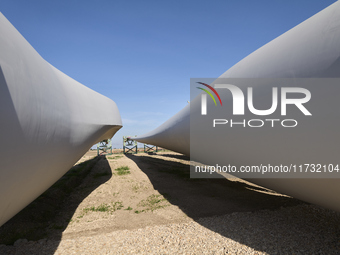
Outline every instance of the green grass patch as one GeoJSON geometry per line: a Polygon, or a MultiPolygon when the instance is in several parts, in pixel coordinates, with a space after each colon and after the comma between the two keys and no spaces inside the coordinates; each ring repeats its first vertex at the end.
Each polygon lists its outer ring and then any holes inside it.
{"type": "Polygon", "coordinates": [[[125,175],[130,174],[129,167],[127,166],[124,166],[120,167],[115,169],[115,170],[118,175],[125,175]]]}
{"type": "Polygon", "coordinates": [[[116,156],[110,157],[107,157],[107,159],[118,159],[124,157],[120,155],[116,156]]]}
{"type": "Polygon", "coordinates": [[[96,209],[96,211],[101,212],[106,212],[110,210],[110,206],[105,204],[103,204],[99,205],[96,209]]]}
{"type": "Polygon", "coordinates": [[[169,206],[168,202],[163,196],[154,194],[152,195],[151,195],[146,199],[139,202],[138,206],[139,206],[146,208],[142,211],[152,211],[163,208],[167,206],[169,206]]]}
{"type": "Polygon", "coordinates": [[[92,207],[85,208],[82,210],[86,213],[90,211],[96,211],[96,207],[92,206],[92,207]]]}
{"type": "Polygon", "coordinates": [[[104,203],[102,204],[97,207],[93,206],[86,208],[85,208],[82,210],[86,213],[90,211],[95,212],[106,212],[110,210],[110,205],[104,204],[104,203]]]}
{"type": "Polygon", "coordinates": [[[88,207],[83,209],[84,214],[81,215],[77,218],[82,218],[84,215],[85,214],[89,212],[113,212],[117,210],[121,210],[124,206],[123,206],[122,202],[118,201],[119,202],[112,202],[111,205],[110,205],[103,203],[100,205],[96,207],[94,206],[88,207]]]}
{"type": "Polygon", "coordinates": [[[123,208],[123,206],[122,202],[114,202],[116,203],[112,203],[112,210],[114,211],[119,210],[123,208]]]}
{"type": "Polygon", "coordinates": [[[144,210],[135,210],[135,213],[138,214],[146,211],[144,210]]]}
{"type": "Polygon", "coordinates": [[[140,188],[141,187],[137,184],[132,186],[132,190],[135,192],[139,192],[138,191],[140,188]]]}

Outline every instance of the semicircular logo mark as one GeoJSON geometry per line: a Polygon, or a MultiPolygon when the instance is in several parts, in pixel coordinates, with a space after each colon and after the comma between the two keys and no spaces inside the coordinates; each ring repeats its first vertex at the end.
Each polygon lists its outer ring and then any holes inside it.
{"type": "MultiPolygon", "coordinates": [[[[222,102],[220,97],[216,90],[211,86],[207,84],[200,82],[196,82],[207,87],[213,91],[218,98],[221,105],[222,107],[222,102]]],[[[199,87],[196,88],[198,88],[205,91],[207,93],[212,97],[215,103],[215,105],[217,105],[215,100],[212,94],[206,90],[199,87]]]]}
{"type": "Polygon", "coordinates": [[[197,88],[202,90],[206,92],[206,93],[210,95],[214,102],[217,107],[216,101],[212,94],[207,90],[199,87],[197,87],[197,88]]]}

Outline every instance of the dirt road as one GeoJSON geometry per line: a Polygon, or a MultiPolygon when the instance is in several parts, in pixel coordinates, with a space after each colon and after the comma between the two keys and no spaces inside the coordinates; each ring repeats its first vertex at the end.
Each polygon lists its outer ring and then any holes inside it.
{"type": "Polygon", "coordinates": [[[189,172],[190,159],[180,154],[171,152],[163,152],[151,155],[143,153],[126,155],[120,154],[96,157],[96,152],[90,151],[60,180],[41,196],[6,224],[0,228],[0,254],[57,254],[84,253],[93,254],[106,253],[110,254],[123,253],[179,253],[192,252],[217,254],[235,251],[231,253],[265,254],[280,251],[287,253],[312,250],[326,251],[325,244],[322,240],[327,240],[327,254],[339,252],[340,217],[338,213],[332,212],[268,190],[241,180],[215,179],[190,179],[189,172]],[[314,247],[304,243],[310,238],[315,238],[314,247]],[[296,241],[300,242],[298,246],[292,244],[296,241]]]}

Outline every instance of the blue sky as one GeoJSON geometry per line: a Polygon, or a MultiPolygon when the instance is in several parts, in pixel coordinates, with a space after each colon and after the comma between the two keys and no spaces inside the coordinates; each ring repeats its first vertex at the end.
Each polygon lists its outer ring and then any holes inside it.
{"type": "Polygon", "coordinates": [[[204,1],[196,0],[168,1],[90,0],[47,1],[39,0],[1,0],[0,10],[37,51],[45,59],[57,68],[71,77],[94,90],[110,98],[116,102],[120,111],[124,126],[115,136],[113,140],[114,147],[122,147],[122,135],[141,135],[157,127],[184,107],[190,97],[189,88],[190,78],[203,77],[217,77],[250,53],[331,4],[335,0],[270,0],[246,1],[226,0],[204,1]]]}

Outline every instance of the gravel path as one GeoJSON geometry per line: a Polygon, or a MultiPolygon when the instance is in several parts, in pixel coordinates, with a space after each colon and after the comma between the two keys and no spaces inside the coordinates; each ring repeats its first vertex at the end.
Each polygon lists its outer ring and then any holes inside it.
{"type": "Polygon", "coordinates": [[[63,239],[59,244],[57,250],[54,249],[57,241],[43,239],[35,242],[19,239],[14,246],[0,246],[0,254],[113,254],[340,254],[340,217],[338,213],[310,205],[300,205],[295,207],[285,208],[274,211],[264,210],[251,213],[236,213],[215,217],[209,217],[184,223],[161,225],[132,230],[120,230],[109,233],[90,236],[82,236],[71,239],[63,239]]]}
{"type": "MultiPolygon", "coordinates": [[[[340,213],[309,204],[248,184],[244,181],[212,180],[192,180],[187,176],[188,160],[180,155],[167,153],[155,155],[114,156],[97,160],[91,168],[84,168],[84,173],[77,177],[77,168],[71,170],[66,179],[68,188],[70,180],[76,184],[69,196],[62,200],[57,200],[61,193],[52,189],[44,198],[38,200],[33,205],[0,229],[0,255],[63,254],[340,254],[340,213]],[[10,231],[20,229],[19,233],[27,231],[28,236],[18,237],[14,234],[15,245],[1,245],[1,238],[8,236],[10,231]],[[159,206],[149,210],[141,205],[141,201],[147,201],[149,197],[159,198],[159,206]],[[115,174],[115,168],[128,165],[131,173],[122,176],[115,174]],[[105,204],[111,205],[110,210],[105,212],[88,210],[105,204]],[[51,210],[58,217],[44,219],[42,208],[51,210]],[[46,230],[46,239],[36,238],[39,229],[46,230]],[[113,209],[113,202],[121,201],[121,209],[113,209]],[[69,176],[82,179],[80,183],[73,181],[69,176]],[[50,207],[61,202],[62,206],[50,207]]],[[[92,157],[93,153],[84,155],[82,162],[92,157]]]]}

